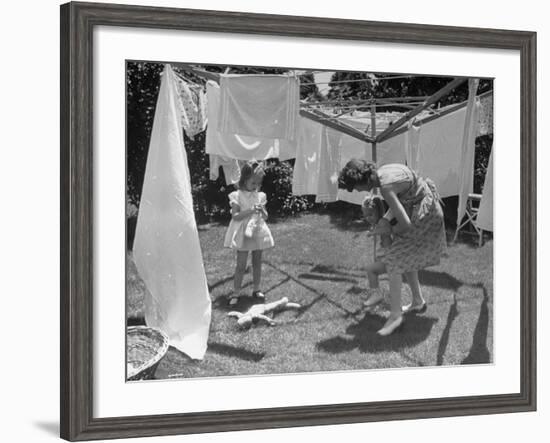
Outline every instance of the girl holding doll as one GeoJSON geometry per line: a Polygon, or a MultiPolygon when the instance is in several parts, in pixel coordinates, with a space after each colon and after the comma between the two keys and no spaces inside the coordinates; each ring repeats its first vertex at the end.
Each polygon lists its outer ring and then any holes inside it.
{"type": "Polygon", "coordinates": [[[264,250],[274,247],[274,241],[270,229],[265,221],[268,215],[265,207],[267,202],[265,193],[259,190],[265,174],[262,164],[257,162],[248,162],[242,166],[237,190],[229,194],[229,200],[232,217],[225,236],[224,246],[236,250],[236,263],[234,279],[234,290],[228,300],[230,306],[237,304],[238,298],[242,295],[242,282],[250,252],[252,257],[253,279],[253,289],[252,296],[257,299],[263,301],[265,297],[261,290],[262,254],[264,250]]]}

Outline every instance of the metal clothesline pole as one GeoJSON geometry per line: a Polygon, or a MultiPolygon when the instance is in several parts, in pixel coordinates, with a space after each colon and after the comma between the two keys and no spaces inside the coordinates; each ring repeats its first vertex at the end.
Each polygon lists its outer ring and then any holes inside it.
{"type": "MultiPolygon", "coordinates": [[[[371,136],[373,139],[371,151],[372,160],[374,164],[377,164],[377,153],[376,130],[376,107],[375,103],[371,103],[371,136]]],[[[373,262],[376,262],[377,246],[377,237],[375,234],[373,237],[373,262]]]]}

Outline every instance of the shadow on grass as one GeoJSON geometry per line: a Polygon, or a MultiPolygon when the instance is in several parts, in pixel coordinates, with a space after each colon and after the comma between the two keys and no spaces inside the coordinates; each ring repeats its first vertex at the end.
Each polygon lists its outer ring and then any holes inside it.
{"type": "Polygon", "coordinates": [[[366,313],[362,320],[357,323],[350,325],[346,330],[346,334],[351,335],[351,338],[340,336],[335,337],[319,342],[316,347],[320,350],[329,353],[335,354],[347,352],[357,348],[360,352],[369,353],[377,353],[390,350],[395,351],[402,349],[410,348],[425,340],[429,335],[437,319],[423,316],[407,316],[400,330],[395,332],[391,336],[383,337],[378,335],[377,331],[382,328],[386,320],[385,318],[377,314],[371,313],[366,313]]]}
{"type": "Polygon", "coordinates": [[[436,364],[441,366],[443,363],[443,359],[449,340],[451,328],[453,323],[455,319],[458,315],[458,311],[456,293],[453,296],[454,301],[449,310],[447,321],[440,340],[438,348],[436,364]]]}
{"type": "Polygon", "coordinates": [[[316,296],[310,303],[302,305],[300,309],[298,310],[297,317],[299,317],[309,310],[316,304],[320,301],[323,300],[331,304],[339,309],[345,313],[345,318],[355,316],[357,312],[348,310],[341,304],[333,300],[324,293],[320,291],[313,287],[306,284],[298,278],[293,276],[284,270],[278,267],[269,261],[265,261],[264,264],[274,269],[286,277],[287,281],[292,281],[296,283],[315,294],[316,296]]]}
{"type": "Polygon", "coordinates": [[[231,357],[246,361],[257,362],[261,361],[264,357],[266,353],[261,353],[250,351],[245,349],[222,343],[210,342],[208,345],[208,351],[219,355],[231,357]]]}
{"type": "Polygon", "coordinates": [[[472,344],[469,353],[461,363],[462,364],[471,364],[490,363],[491,359],[490,352],[487,347],[487,337],[489,320],[488,295],[486,288],[482,287],[484,297],[480,307],[480,311],[477,323],[474,331],[472,344]]]}
{"type": "Polygon", "coordinates": [[[302,273],[297,276],[297,278],[315,280],[322,281],[345,282],[353,283],[357,283],[357,279],[348,277],[331,276],[308,273],[302,273]]]}
{"type": "Polygon", "coordinates": [[[198,361],[192,359],[184,353],[180,351],[172,346],[170,346],[167,352],[159,363],[154,375],[154,379],[182,378],[195,376],[198,369],[198,361]]]}
{"type": "Polygon", "coordinates": [[[365,277],[365,273],[360,271],[352,272],[339,270],[339,269],[333,266],[323,265],[317,264],[313,265],[312,263],[312,267],[309,272],[320,274],[328,274],[345,276],[361,278],[365,277]]]}
{"type": "Polygon", "coordinates": [[[445,272],[441,272],[428,270],[422,270],[418,272],[420,285],[436,287],[443,289],[447,289],[455,292],[464,285],[463,281],[457,279],[451,275],[445,272]]]}

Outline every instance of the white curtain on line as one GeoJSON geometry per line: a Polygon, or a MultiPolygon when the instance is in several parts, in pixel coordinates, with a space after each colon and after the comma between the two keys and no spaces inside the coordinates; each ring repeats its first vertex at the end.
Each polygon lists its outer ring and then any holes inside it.
{"type": "Polygon", "coordinates": [[[190,178],[177,99],[175,75],[169,64],[163,72],[154,120],[137,223],[133,254],[137,269],[149,290],[145,302],[145,317],[147,325],[163,330],[170,337],[170,344],[194,359],[202,359],[206,351],[211,317],[211,305],[193,209],[190,178]]]}

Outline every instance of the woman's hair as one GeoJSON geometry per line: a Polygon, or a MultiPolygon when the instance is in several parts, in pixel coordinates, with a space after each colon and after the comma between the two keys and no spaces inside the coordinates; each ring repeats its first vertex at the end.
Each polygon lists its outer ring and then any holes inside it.
{"type": "Polygon", "coordinates": [[[240,189],[244,189],[247,181],[255,175],[264,177],[265,173],[262,163],[258,162],[246,162],[241,168],[240,172],[240,176],[237,187],[240,189]]]}
{"type": "Polygon", "coordinates": [[[371,176],[376,172],[376,166],[374,163],[358,159],[352,159],[344,166],[339,175],[338,184],[338,188],[345,189],[351,193],[357,184],[367,184],[371,180],[371,176]]]}
{"type": "Polygon", "coordinates": [[[372,195],[368,197],[363,201],[363,206],[368,209],[375,211],[378,219],[382,218],[384,214],[385,210],[383,199],[380,195],[372,195]]]}

